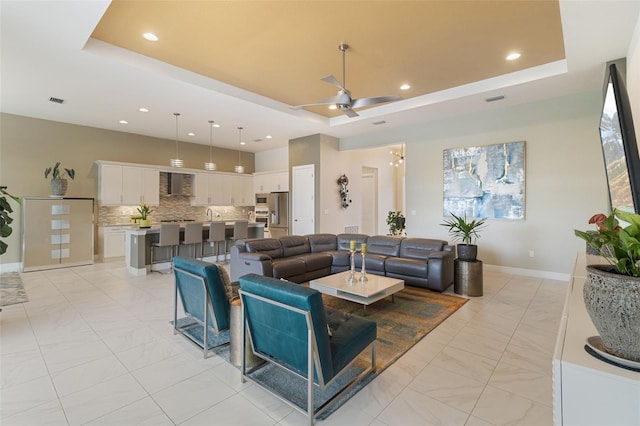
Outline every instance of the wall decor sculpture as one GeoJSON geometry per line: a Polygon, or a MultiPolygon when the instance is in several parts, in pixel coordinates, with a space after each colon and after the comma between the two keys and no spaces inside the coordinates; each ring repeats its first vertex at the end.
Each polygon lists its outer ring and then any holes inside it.
{"type": "Polygon", "coordinates": [[[347,186],[349,182],[348,177],[344,174],[338,178],[337,183],[339,185],[339,189],[341,200],[341,204],[342,208],[347,208],[352,201],[349,198],[347,186]]]}
{"type": "Polygon", "coordinates": [[[450,212],[472,218],[484,217],[506,219],[524,219],[525,203],[525,141],[507,143],[476,147],[461,148],[444,150],[443,157],[444,183],[444,198],[443,215],[448,216],[450,212]]]}

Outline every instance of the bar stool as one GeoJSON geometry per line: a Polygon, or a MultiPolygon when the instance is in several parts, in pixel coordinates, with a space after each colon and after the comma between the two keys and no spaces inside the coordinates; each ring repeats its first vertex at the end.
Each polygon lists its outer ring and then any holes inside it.
{"type": "Polygon", "coordinates": [[[248,238],[248,221],[246,220],[239,220],[234,223],[234,230],[233,235],[230,239],[235,242],[235,241],[248,238]]]}
{"type": "Polygon", "coordinates": [[[217,262],[220,254],[219,250],[221,243],[225,243],[224,250],[226,254],[226,226],[225,222],[211,222],[209,228],[209,235],[208,242],[213,243],[214,245],[214,254],[217,262]]]}
{"type": "Polygon", "coordinates": [[[172,265],[175,249],[180,243],[180,229],[179,224],[161,224],[160,228],[159,241],[151,243],[151,264],[156,263],[154,260],[154,253],[156,248],[171,247],[171,255],[170,260],[172,265]]]}
{"type": "Polygon", "coordinates": [[[200,244],[201,248],[201,254],[200,258],[202,258],[202,253],[203,249],[202,245],[203,241],[203,224],[200,222],[195,222],[193,223],[188,223],[185,225],[184,238],[182,242],[181,240],[181,245],[194,245],[194,258],[198,258],[197,253],[197,245],[200,244]]]}

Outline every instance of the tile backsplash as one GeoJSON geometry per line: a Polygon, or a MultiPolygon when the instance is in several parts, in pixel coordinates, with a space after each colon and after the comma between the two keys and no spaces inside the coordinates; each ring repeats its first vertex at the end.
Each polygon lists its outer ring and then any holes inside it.
{"type": "MultiPolygon", "coordinates": [[[[186,220],[205,221],[209,220],[206,213],[208,208],[212,209],[213,219],[230,220],[248,219],[250,212],[254,212],[254,206],[191,206],[190,201],[190,197],[179,195],[160,195],[160,206],[152,206],[152,212],[149,216],[153,224],[165,220],[186,220]]],[[[128,224],[132,215],[138,214],[137,206],[103,206],[99,205],[98,212],[98,225],[128,224]]],[[[167,179],[161,173],[160,186],[160,194],[167,194],[167,179]]],[[[190,188],[190,180],[185,180],[185,188],[188,192],[190,188]]]]}

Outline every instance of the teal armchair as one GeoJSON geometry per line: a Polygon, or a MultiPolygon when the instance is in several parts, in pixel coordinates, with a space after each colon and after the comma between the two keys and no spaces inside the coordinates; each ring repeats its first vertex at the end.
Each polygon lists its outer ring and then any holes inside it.
{"type": "Polygon", "coordinates": [[[218,346],[229,343],[230,313],[230,302],[217,265],[190,258],[173,257],[173,266],[175,281],[174,308],[174,333],[178,333],[203,350],[204,358],[208,357],[209,350],[218,346]],[[180,300],[185,314],[183,318],[178,319],[178,300],[180,300]]]}
{"type": "Polygon", "coordinates": [[[324,307],[321,293],[307,287],[255,274],[248,274],[240,278],[240,295],[243,307],[243,336],[248,336],[254,354],[269,362],[256,368],[262,368],[269,363],[276,365],[306,379],[307,391],[306,407],[300,407],[252,378],[252,371],[248,371],[243,362],[241,369],[243,382],[249,380],[257,384],[308,416],[310,425],[333,402],[375,369],[375,345],[377,326],[375,322],[324,307]],[[338,379],[357,358],[370,349],[371,364],[341,388],[338,393],[318,407],[314,403],[314,385],[324,389],[338,379]]]}

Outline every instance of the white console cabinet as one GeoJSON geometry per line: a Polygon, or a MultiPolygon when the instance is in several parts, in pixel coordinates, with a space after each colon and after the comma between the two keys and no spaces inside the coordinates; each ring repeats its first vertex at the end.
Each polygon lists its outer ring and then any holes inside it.
{"type": "Polygon", "coordinates": [[[582,254],[578,255],[565,300],[565,304],[553,358],[553,384],[554,424],[563,426],[640,425],[640,372],[635,372],[609,364],[595,358],[586,352],[584,348],[587,338],[598,334],[586,310],[583,299],[583,288],[586,278],[586,264],[604,264],[599,258],[582,254]]]}

